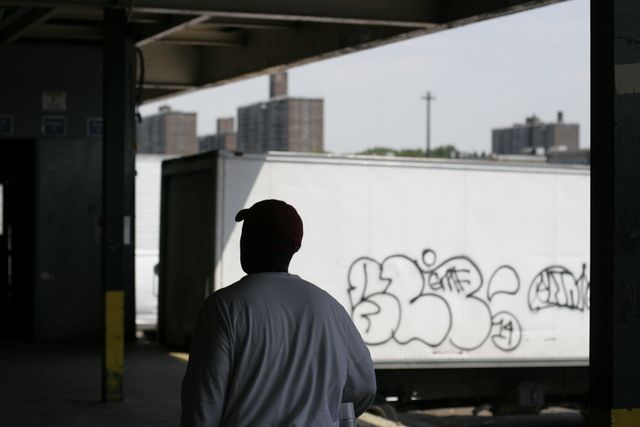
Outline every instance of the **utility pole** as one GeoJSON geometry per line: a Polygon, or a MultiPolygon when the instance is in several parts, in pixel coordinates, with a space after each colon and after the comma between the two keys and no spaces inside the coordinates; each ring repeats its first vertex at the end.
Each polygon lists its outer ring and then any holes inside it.
{"type": "Polygon", "coordinates": [[[426,121],[426,157],[430,157],[431,152],[430,135],[430,109],[431,101],[436,99],[429,90],[424,97],[423,95],[422,99],[426,101],[427,110],[426,121]]]}

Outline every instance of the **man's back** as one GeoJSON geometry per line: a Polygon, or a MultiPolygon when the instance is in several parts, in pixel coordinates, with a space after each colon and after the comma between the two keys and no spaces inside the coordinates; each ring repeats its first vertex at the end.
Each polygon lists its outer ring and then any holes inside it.
{"type": "Polygon", "coordinates": [[[236,426],[337,426],[337,411],[341,401],[353,401],[357,415],[364,411],[372,401],[375,393],[375,381],[370,355],[344,308],[324,291],[294,275],[286,273],[265,272],[251,274],[234,284],[217,292],[206,300],[199,314],[193,340],[189,366],[183,384],[183,426],[223,425],[236,426]]]}

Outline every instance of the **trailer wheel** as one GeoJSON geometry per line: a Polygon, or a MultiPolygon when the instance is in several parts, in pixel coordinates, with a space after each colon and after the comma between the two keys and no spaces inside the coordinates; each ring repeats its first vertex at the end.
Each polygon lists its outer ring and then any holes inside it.
{"type": "Polygon", "coordinates": [[[367,411],[374,415],[393,421],[398,421],[398,416],[395,407],[387,403],[381,403],[377,404],[371,405],[367,411]]]}

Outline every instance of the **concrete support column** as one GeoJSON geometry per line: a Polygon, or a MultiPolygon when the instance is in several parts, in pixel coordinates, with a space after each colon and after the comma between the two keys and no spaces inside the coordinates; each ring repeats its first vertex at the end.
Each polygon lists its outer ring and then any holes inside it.
{"type": "Polygon", "coordinates": [[[133,44],[125,36],[126,12],[121,9],[105,8],[104,13],[103,99],[104,132],[103,139],[103,285],[105,293],[105,335],[104,339],[102,397],[104,401],[121,401],[123,397],[123,382],[125,323],[125,306],[125,300],[133,299],[134,266],[134,205],[133,200],[134,178],[134,144],[133,140],[134,122],[133,75],[134,65],[134,55],[133,44]]]}
{"type": "Polygon", "coordinates": [[[591,303],[590,364],[591,426],[640,427],[640,28],[637,24],[637,18],[640,14],[640,3],[634,0],[591,1],[591,37],[592,41],[591,78],[592,103],[591,108],[592,189],[591,208],[591,303]]]}

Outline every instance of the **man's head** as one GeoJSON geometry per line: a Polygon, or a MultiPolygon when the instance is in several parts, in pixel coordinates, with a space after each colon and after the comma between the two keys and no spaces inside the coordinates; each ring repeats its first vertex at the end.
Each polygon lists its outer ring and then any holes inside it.
{"type": "Polygon", "coordinates": [[[238,222],[243,221],[242,235],[240,244],[241,248],[241,266],[246,273],[269,272],[286,272],[293,254],[299,250],[303,234],[303,226],[302,221],[296,210],[291,205],[279,200],[269,199],[258,202],[249,208],[238,212],[235,219],[238,222]]]}

